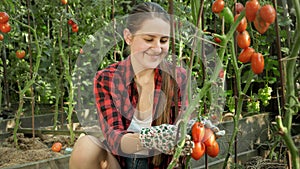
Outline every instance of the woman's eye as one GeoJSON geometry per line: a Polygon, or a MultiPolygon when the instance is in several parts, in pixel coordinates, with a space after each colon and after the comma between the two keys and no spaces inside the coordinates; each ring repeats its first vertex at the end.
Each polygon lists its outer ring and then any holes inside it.
{"type": "Polygon", "coordinates": [[[145,39],[146,42],[152,42],[154,40],[152,39],[145,39]]]}
{"type": "Polygon", "coordinates": [[[168,39],[161,39],[160,42],[163,43],[167,43],[168,41],[168,39]]]}

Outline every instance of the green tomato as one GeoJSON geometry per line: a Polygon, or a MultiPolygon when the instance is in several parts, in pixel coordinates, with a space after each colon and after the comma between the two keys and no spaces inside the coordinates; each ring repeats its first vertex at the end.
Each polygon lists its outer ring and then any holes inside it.
{"type": "Polygon", "coordinates": [[[224,8],[219,15],[220,18],[222,19],[224,16],[225,23],[230,24],[232,24],[234,21],[234,17],[232,12],[229,7],[224,7],[224,8]]]}

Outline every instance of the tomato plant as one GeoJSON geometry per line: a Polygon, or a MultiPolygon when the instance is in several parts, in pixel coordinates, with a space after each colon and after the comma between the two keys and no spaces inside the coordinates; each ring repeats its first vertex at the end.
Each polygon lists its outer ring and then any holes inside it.
{"type": "Polygon", "coordinates": [[[0,35],[0,40],[1,42],[4,38],[4,37],[1,33],[0,35]]]}
{"type": "Polygon", "coordinates": [[[9,20],[9,15],[5,12],[0,12],[0,23],[3,24],[7,23],[9,20]]]}
{"type": "Polygon", "coordinates": [[[195,122],[192,127],[191,131],[192,133],[192,137],[194,142],[198,142],[202,141],[203,138],[205,133],[205,128],[203,123],[199,122],[195,122]]]}
{"type": "Polygon", "coordinates": [[[207,156],[208,155],[211,157],[216,157],[219,153],[219,145],[217,141],[214,141],[211,146],[207,146],[206,149],[207,156]]]}
{"type": "Polygon", "coordinates": [[[56,152],[60,152],[62,147],[62,144],[59,142],[55,142],[52,146],[52,148],[51,146],[52,151],[56,152]]]}
{"type": "Polygon", "coordinates": [[[22,59],[25,57],[26,53],[24,50],[17,50],[16,55],[17,58],[22,59]]]}
{"type": "Polygon", "coordinates": [[[255,52],[252,56],[251,61],[251,66],[252,70],[255,74],[259,74],[263,72],[264,66],[264,59],[261,53],[259,53],[255,52]]]}
{"type": "Polygon", "coordinates": [[[253,48],[249,47],[245,48],[244,48],[239,55],[238,60],[243,63],[247,63],[251,61],[251,57],[252,55],[255,51],[253,48]]]}
{"type": "Polygon", "coordinates": [[[199,142],[195,142],[195,145],[193,149],[192,150],[191,157],[196,160],[199,160],[204,154],[206,150],[206,148],[204,144],[205,143],[199,142]]]}
{"type": "Polygon", "coordinates": [[[248,0],[245,5],[245,10],[246,14],[245,14],[248,21],[252,22],[255,19],[257,11],[259,10],[260,6],[259,2],[256,0],[248,0]]]}
{"type": "Polygon", "coordinates": [[[259,11],[259,14],[262,19],[266,22],[271,24],[272,23],[275,21],[276,16],[276,12],[275,10],[271,5],[267,4],[267,5],[262,6],[259,11]]]}
{"type": "Polygon", "coordinates": [[[249,34],[248,31],[244,30],[246,31],[240,32],[238,33],[236,37],[237,43],[239,47],[243,49],[249,47],[251,43],[251,39],[249,34]]]}
{"type": "MultiPolygon", "coordinates": [[[[236,29],[238,32],[242,32],[246,30],[247,26],[247,19],[244,17],[243,17],[238,26],[236,29]]],[[[236,14],[234,18],[234,21],[236,21],[240,14],[236,14]]]]}
{"type": "Polygon", "coordinates": [[[209,146],[213,145],[213,144],[216,140],[216,138],[214,132],[209,128],[205,128],[205,133],[203,139],[204,140],[202,140],[205,145],[205,146],[209,146]]]}
{"type": "Polygon", "coordinates": [[[225,4],[224,0],[215,0],[212,5],[212,12],[216,13],[220,13],[224,8],[225,4]]]}
{"type": "Polygon", "coordinates": [[[3,33],[7,33],[11,31],[11,27],[9,23],[7,22],[3,24],[0,24],[0,31],[3,33]]]}

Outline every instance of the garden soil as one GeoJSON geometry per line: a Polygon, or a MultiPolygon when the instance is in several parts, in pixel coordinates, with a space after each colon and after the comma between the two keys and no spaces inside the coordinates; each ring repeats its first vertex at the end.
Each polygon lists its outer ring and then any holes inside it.
{"type": "Polygon", "coordinates": [[[0,168],[7,167],[11,167],[17,165],[29,163],[47,159],[52,158],[60,157],[69,152],[64,151],[67,147],[71,148],[70,144],[70,140],[69,136],[63,136],[57,135],[59,136],[43,135],[35,136],[35,138],[29,137],[24,136],[24,134],[20,133],[17,134],[19,149],[15,148],[14,144],[14,140],[12,136],[0,142],[0,168]],[[51,149],[53,142],[61,142],[63,146],[61,152],[53,152],[51,149]]]}

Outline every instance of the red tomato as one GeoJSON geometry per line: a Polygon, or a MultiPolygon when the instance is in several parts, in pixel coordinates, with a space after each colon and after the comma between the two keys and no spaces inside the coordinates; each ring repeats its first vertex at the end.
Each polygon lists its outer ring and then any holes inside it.
{"type": "Polygon", "coordinates": [[[257,31],[261,34],[263,34],[268,30],[270,23],[265,22],[260,16],[261,15],[257,15],[254,21],[254,26],[257,31]]]}
{"type": "Polygon", "coordinates": [[[191,156],[194,160],[198,160],[204,155],[206,147],[205,147],[204,143],[200,142],[195,142],[195,146],[192,150],[191,156]]]}
{"type": "Polygon", "coordinates": [[[61,0],[61,2],[64,6],[65,5],[69,2],[66,0],[61,0]]]}
{"type": "Polygon", "coordinates": [[[59,142],[55,142],[52,146],[52,148],[51,146],[52,151],[56,152],[60,152],[61,148],[62,148],[62,144],[59,142]]]}
{"type": "Polygon", "coordinates": [[[68,21],[68,25],[72,26],[76,23],[71,19],[69,19],[68,21]]]}
{"type": "Polygon", "coordinates": [[[217,13],[219,13],[224,9],[225,3],[223,0],[215,0],[212,5],[212,12],[217,13]]]}
{"type": "Polygon", "coordinates": [[[76,24],[72,25],[72,31],[74,32],[78,32],[79,27],[77,26],[79,25],[76,24]]]}
{"type": "Polygon", "coordinates": [[[0,23],[3,24],[7,23],[9,20],[9,15],[5,12],[0,12],[0,23]]]}
{"type": "Polygon", "coordinates": [[[17,50],[16,55],[17,58],[22,59],[25,57],[26,53],[24,50],[17,50]]]}
{"type": "Polygon", "coordinates": [[[191,130],[192,134],[192,138],[194,142],[198,142],[202,141],[203,138],[205,133],[205,128],[203,123],[199,122],[195,122],[193,125],[191,130]]]}
{"type": "Polygon", "coordinates": [[[212,144],[216,141],[216,137],[213,131],[209,128],[205,128],[205,134],[203,138],[203,140],[202,140],[205,145],[205,146],[209,146],[214,145],[212,144]]]}
{"type": "Polygon", "coordinates": [[[224,70],[222,68],[219,73],[219,78],[222,78],[223,80],[224,76],[224,70]]]}
{"type": "Polygon", "coordinates": [[[251,39],[249,34],[246,30],[242,32],[239,32],[237,36],[236,37],[237,43],[239,47],[243,49],[249,47],[251,43],[251,39]]]}
{"type": "Polygon", "coordinates": [[[264,66],[264,59],[261,53],[255,53],[252,55],[251,62],[251,66],[252,70],[255,74],[259,74],[263,72],[264,66]]]}
{"type": "Polygon", "coordinates": [[[256,12],[259,10],[260,6],[259,2],[256,0],[248,0],[245,5],[246,14],[245,14],[248,21],[252,22],[252,20],[253,22],[256,16],[256,12]]]}
{"type": "Polygon", "coordinates": [[[249,47],[245,48],[244,48],[239,55],[238,60],[243,63],[247,63],[251,61],[251,57],[252,55],[255,51],[253,48],[249,47]]]}
{"type": "Polygon", "coordinates": [[[262,19],[266,22],[272,24],[275,20],[276,16],[276,12],[274,8],[272,7],[274,6],[269,5],[265,5],[261,7],[259,11],[259,14],[262,19]]]}
{"type": "Polygon", "coordinates": [[[217,43],[221,43],[221,39],[217,37],[214,37],[214,41],[217,43]]]}
{"type": "MultiPolygon", "coordinates": [[[[236,29],[238,32],[242,32],[246,30],[247,26],[247,19],[244,17],[243,17],[236,29]]],[[[240,14],[236,14],[234,18],[234,21],[236,21],[240,14]]]]}
{"type": "Polygon", "coordinates": [[[6,33],[10,32],[11,28],[10,24],[8,22],[4,24],[0,24],[0,30],[2,33],[6,33]]]}
{"type": "Polygon", "coordinates": [[[243,9],[244,11],[244,5],[242,3],[238,2],[236,3],[235,4],[235,8],[236,14],[242,13],[241,12],[243,9]]]}
{"type": "Polygon", "coordinates": [[[1,42],[4,38],[4,37],[1,33],[0,35],[0,40],[1,42]]]}
{"type": "Polygon", "coordinates": [[[214,141],[211,146],[207,146],[206,149],[207,156],[208,155],[211,157],[216,157],[219,153],[219,145],[217,141],[214,141]]]}

